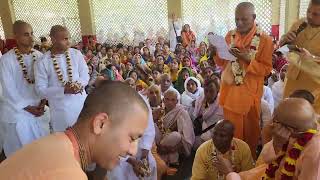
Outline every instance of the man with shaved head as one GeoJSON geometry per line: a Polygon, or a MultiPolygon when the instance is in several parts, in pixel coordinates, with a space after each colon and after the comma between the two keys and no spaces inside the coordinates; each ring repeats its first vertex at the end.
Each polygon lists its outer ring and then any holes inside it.
{"type": "Polygon", "coordinates": [[[316,121],[317,116],[311,104],[307,100],[300,98],[289,98],[281,102],[275,111],[272,126],[273,148],[276,155],[271,156],[268,152],[269,158],[265,159],[264,163],[254,169],[237,174],[231,172],[233,171],[228,160],[222,157],[218,157],[219,162],[219,170],[227,174],[227,180],[238,179],[254,180],[259,179],[267,179],[266,177],[277,179],[299,179],[318,180],[320,177],[319,173],[320,163],[320,138],[319,127],[316,121]]]}
{"type": "Polygon", "coordinates": [[[74,179],[79,180],[87,180],[85,172],[89,164],[94,163],[109,171],[119,164],[120,158],[129,155],[135,155],[137,150],[138,141],[148,124],[148,108],[145,102],[139,94],[132,88],[121,82],[109,81],[105,81],[86,98],[83,108],[76,123],[64,132],[58,132],[28,145],[0,164],[0,179],[29,180],[55,179],[64,180],[74,179]],[[120,108],[126,106],[126,109],[120,108]]]}
{"type": "Polygon", "coordinates": [[[215,61],[217,65],[223,67],[222,80],[219,99],[220,104],[223,108],[225,118],[231,121],[235,126],[235,137],[243,140],[249,144],[253,156],[255,156],[256,149],[260,135],[260,129],[259,127],[261,98],[263,93],[264,77],[268,75],[272,69],[272,56],[273,48],[272,39],[262,31],[260,26],[255,21],[256,17],[254,5],[249,2],[242,2],[236,7],[235,14],[236,29],[229,31],[225,39],[230,48],[229,52],[236,57],[236,61],[232,62],[216,57],[215,61]]]}
{"type": "MultiPolygon", "coordinates": [[[[320,0],[310,0],[306,15],[306,18],[303,18],[294,23],[291,28],[281,39],[280,43],[281,45],[288,44],[296,45],[300,48],[301,52],[294,52],[289,54],[288,59],[290,63],[288,69],[286,76],[287,79],[285,84],[284,91],[284,97],[287,97],[296,90],[303,89],[307,90],[313,93],[319,89],[320,85],[320,77],[319,73],[320,69],[320,65],[319,61],[320,57],[320,48],[319,44],[320,40],[320,0]]],[[[314,105],[314,107],[317,113],[320,113],[320,94],[316,94],[314,105]]]]}
{"type": "Polygon", "coordinates": [[[164,108],[160,108],[153,110],[153,117],[155,122],[156,136],[155,140],[158,148],[158,152],[164,161],[170,166],[177,167],[179,164],[179,155],[184,154],[186,158],[191,154],[191,150],[195,140],[195,138],[192,121],[188,113],[182,105],[178,104],[177,93],[173,90],[168,90],[164,95],[164,108]]]}
{"type": "Polygon", "coordinates": [[[7,157],[19,149],[24,145],[29,143],[36,139],[48,134],[48,122],[49,120],[44,114],[45,101],[41,101],[41,97],[35,92],[34,77],[34,64],[40,61],[42,53],[32,48],[34,43],[33,29],[32,29],[31,25],[24,21],[18,20],[13,25],[13,33],[17,43],[17,46],[1,57],[0,62],[0,84],[2,85],[3,97],[0,107],[1,111],[1,119],[6,130],[5,132],[4,151],[7,157]],[[42,126],[43,123],[47,123],[47,132],[42,126]]]}
{"type": "Polygon", "coordinates": [[[63,131],[68,127],[73,125],[78,117],[86,97],[86,92],[82,90],[88,83],[89,79],[88,68],[81,52],[70,47],[69,36],[70,38],[69,31],[64,26],[56,25],[51,28],[50,35],[52,43],[52,48],[44,56],[42,60],[37,62],[35,68],[36,89],[41,96],[48,99],[50,107],[51,122],[54,132],[63,131]]]}
{"type": "Polygon", "coordinates": [[[228,120],[219,120],[213,130],[211,139],[202,144],[197,150],[192,170],[192,180],[215,180],[224,179],[224,174],[219,172],[215,167],[214,161],[216,160],[216,156],[221,154],[224,157],[233,162],[233,168],[235,172],[239,172],[248,170],[252,168],[254,164],[250,149],[247,143],[239,139],[233,137],[235,129],[234,125],[228,120]]]}
{"type": "Polygon", "coordinates": [[[166,92],[170,90],[172,90],[176,92],[178,97],[178,102],[180,102],[180,93],[173,87],[170,75],[168,74],[162,74],[160,77],[160,84],[161,94],[161,98],[162,100],[165,93],[166,92]]]}

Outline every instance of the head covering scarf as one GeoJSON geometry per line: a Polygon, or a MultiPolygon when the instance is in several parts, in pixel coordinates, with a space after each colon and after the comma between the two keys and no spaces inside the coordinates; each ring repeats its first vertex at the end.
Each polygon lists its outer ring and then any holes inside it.
{"type": "Polygon", "coordinates": [[[187,71],[189,75],[189,77],[194,76],[192,70],[189,68],[185,67],[181,69],[178,75],[178,78],[175,84],[174,85],[175,89],[177,89],[181,95],[185,90],[184,85],[184,81],[182,76],[182,72],[187,71]]]}
{"type": "MultiPolygon", "coordinates": [[[[112,68],[105,68],[105,69],[101,71],[101,74],[106,77],[110,80],[114,81],[115,79],[114,74],[112,68]]],[[[112,67],[111,65],[110,67],[112,67]]]]}

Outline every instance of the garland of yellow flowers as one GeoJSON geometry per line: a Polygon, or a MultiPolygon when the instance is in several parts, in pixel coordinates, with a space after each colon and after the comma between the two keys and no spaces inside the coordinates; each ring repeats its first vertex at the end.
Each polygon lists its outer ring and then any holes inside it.
{"type": "MultiPolygon", "coordinates": [[[[34,84],[35,81],[29,78],[28,75],[27,68],[25,64],[23,59],[23,55],[22,55],[17,47],[16,48],[15,46],[14,51],[17,57],[17,61],[18,60],[20,65],[22,69],[23,75],[26,81],[30,84],[34,84]]],[[[36,60],[36,54],[35,56],[34,51],[31,50],[32,58],[33,62],[32,67],[36,60]]]]}
{"type": "Polygon", "coordinates": [[[280,163],[281,162],[283,158],[285,158],[285,162],[283,168],[282,167],[280,171],[281,173],[281,180],[292,180],[296,169],[296,164],[297,160],[300,156],[302,151],[303,151],[305,146],[312,138],[318,131],[313,129],[311,129],[302,134],[302,137],[298,138],[291,149],[287,152],[287,150],[288,144],[285,144],[279,154],[277,159],[270,164],[269,164],[264,176],[263,175],[262,180],[267,180],[274,179],[275,177],[275,173],[279,167],[280,163]]]}
{"type": "MultiPolygon", "coordinates": [[[[231,61],[231,66],[232,70],[235,80],[236,85],[238,85],[238,86],[244,83],[245,71],[241,66],[237,59],[236,61],[232,62],[231,61]]],[[[250,50],[249,55],[252,62],[255,59],[257,51],[259,47],[260,43],[260,37],[262,32],[261,28],[257,25],[257,29],[253,38],[250,45],[250,50]]],[[[235,41],[236,34],[236,30],[232,30],[231,33],[231,39],[230,48],[236,48],[235,41]]]]}
{"type": "Polygon", "coordinates": [[[67,82],[63,80],[63,75],[58,63],[55,56],[53,55],[51,55],[52,60],[53,62],[54,68],[57,74],[58,78],[59,81],[64,85],[68,82],[72,82],[72,77],[73,79],[72,72],[72,65],[71,60],[68,49],[67,51],[65,51],[66,60],[67,68],[68,80],[67,82]]]}

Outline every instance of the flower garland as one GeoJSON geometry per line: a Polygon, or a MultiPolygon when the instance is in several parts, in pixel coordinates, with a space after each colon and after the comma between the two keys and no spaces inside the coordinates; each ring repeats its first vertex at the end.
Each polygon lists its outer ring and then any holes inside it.
{"type": "Polygon", "coordinates": [[[64,86],[67,82],[72,82],[72,67],[71,60],[68,49],[64,54],[65,54],[66,58],[67,69],[68,77],[68,81],[64,81],[62,72],[57,61],[55,56],[53,55],[51,55],[51,57],[53,61],[54,68],[57,74],[59,80],[64,86]]]}
{"type": "MultiPolygon", "coordinates": [[[[212,142],[212,152],[211,152],[209,157],[210,157],[208,161],[206,162],[205,163],[206,167],[206,171],[208,172],[213,169],[214,169],[212,161],[217,159],[218,154],[223,154],[217,150],[214,145],[213,140],[212,142]]],[[[234,142],[232,139],[231,146],[231,147],[229,151],[228,152],[228,157],[230,157],[231,164],[233,169],[236,171],[235,168],[235,147],[234,142]]],[[[226,176],[218,172],[216,174],[216,179],[219,180],[224,180],[226,176]]]]}
{"type": "Polygon", "coordinates": [[[270,164],[269,164],[267,169],[266,170],[265,174],[262,179],[267,180],[275,178],[275,173],[279,167],[280,163],[284,157],[285,159],[284,166],[280,169],[281,175],[281,180],[292,180],[296,169],[296,163],[298,158],[300,157],[301,153],[304,149],[304,147],[312,138],[318,131],[313,129],[311,129],[302,134],[302,137],[298,138],[296,142],[294,143],[292,148],[286,153],[288,145],[287,143],[283,146],[277,159],[270,164]]]}
{"type": "MultiPolygon", "coordinates": [[[[28,75],[27,67],[26,66],[23,59],[23,55],[22,55],[17,47],[16,48],[15,46],[14,51],[17,57],[17,61],[18,60],[20,65],[22,69],[23,75],[26,81],[30,84],[34,84],[34,79],[29,78],[28,75]]],[[[36,55],[35,55],[33,50],[31,50],[32,58],[33,61],[32,68],[36,60],[36,55]]]]}
{"type": "MultiPolygon", "coordinates": [[[[238,60],[232,62],[231,65],[232,70],[235,80],[236,85],[238,86],[244,83],[245,72],[244,68],[242,68],[238,60]]],[[[252,62],[255,59],[257,51],[258,51],[260,43],[260,37],[262,32],[261,28],[257,25],[257,29],[253,38],[251,42],[249,50],[250,50],[249,55],[249,56],[252,62]]],[[[230,48],[236,48],[235,42],[236,34],[236,30],[232,30],[231,33],[231,39],[230,48]]]]}

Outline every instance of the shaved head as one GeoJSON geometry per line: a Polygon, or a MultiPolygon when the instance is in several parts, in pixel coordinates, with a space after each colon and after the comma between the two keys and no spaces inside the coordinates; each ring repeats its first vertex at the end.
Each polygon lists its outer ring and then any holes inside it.
{"type": "Polygon", "coordinates": [[[320,0],[311,0],[309,4],[308,9],[306,14],[308,22],[311,26],[315,27],[319,27],[320,25],[320,0]]]}
{"type": "Polygon", "coordinates": [[[286,126],[294,128],[296,131],[303,132],[308,130],[309,129],[314,129],[317,127],[316,120],[316,114],[312,106],[307,100],[300,98],[288,98],[279,104],[274,113],[274,121],[276,121],[286,126]]]}
{"type": "Polygon", "coordinates": [[[18,20],[14,22],[13,27],[13,33],[16,34],[20,32],[21,30],[22,29],[26,27],[30,27],[31,29],[31,25],[30,24],[26,22],[21,20],[18,20]]]}
{"type": "MultiPolygon", "coordinates": [[[[34,43],[34,39],[33,30],[30,24],[24,21],[18,20],[19,21],[15,21],[13,25],[13,30],[15,41],[16,39],[18,49],[21,51],[23,46],[23,49],[29,49],[26,51],[28,51],[32,48],[34,43]]],[[[26,53],[28,52],[23,52],[26,53]]]]}
{"type": "Polygon", "coordinates": [[[250,13],[251,14],[255,14],[255,8],[253,4],[249,2],[242,2],[238,4],[236,8],[236,11],[246,11],[250,13]]]}
{"type": "Polygon", "coordinates": [[[234,136],[233,135],[235,128],[232,122],[228,120],[220,120],[220,122],[219,120],[214,128],[214,131],[220,130],[224,131],[226,131],[231,134],[230,135],[234,136]]]}
{"type": "Polygon", "coordinates": [[[164,93],[164,97],[171,96],[176,97],[174,98],[178,98],[176,91],[172,90],[169,90],[164,93]]]}
{"type": "Polygon", "coordinates": [[[235,20],[237,28],[237,31],[241,33],[241,34],[245,34],[249,33],[252,28],[254,24],[255,18],[256,20],[255,8],[253,4],[249,2],[242,2],[237,5],[235,13],[235,20]]]}
{"type": "Polygon", "coordinates": [[[212,139],[215,146],[220,152],[224,153],[230,149],[231,144],[234,134],[235,127],[234,126],[231,121],[227,120],[221,120],[219,121],[218,121],[213,130],[213,134],[212,139]]]}
{"type": "Polygon", "coordinates": [[[302,90],[297,90],[292,93],[289,97],[296,98],[302,98],[306,100],[311,104],[313,105],[315,100],[315,99],[314,95],[310,92],[306,90],[300,89],[302,90]]]}
{"type": "Polygon", "coordinates": [[[50,31],[50,35],[51,37],[55,37],[56,34],[60,32],[68,32],[67,28],[61,25],[55,25],[54,27],[53,25],[50,31]]]}
{"type": "Polygon", "coordinates": [[[121,121],[127,116],[128,117],[138,109],[143,109],[148,114],[148,108],[145,102],[139,94],[132,88],[126,84],[121,82],[115,81],[108,81],[106,80],[101,83],[98,88],[95,89],[92,93],[88,95],[86,99],[82,110],[79,116],[79,121],[85,121],[89,119],[99,113],[107,113],[110,119],[116,122],[121,121]],[[125,108],[125,110],[121,111],[122,108],[125,108]]]}

